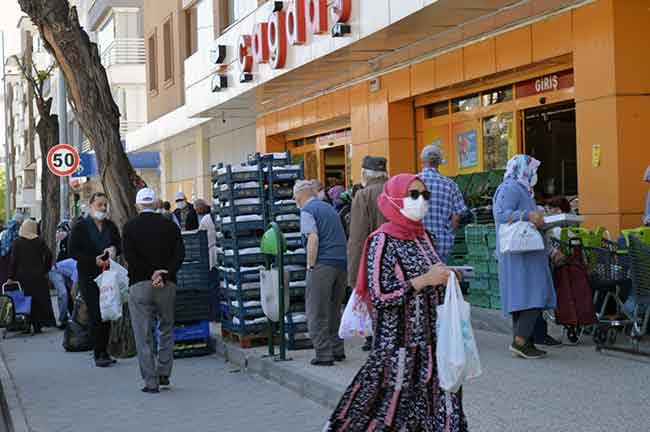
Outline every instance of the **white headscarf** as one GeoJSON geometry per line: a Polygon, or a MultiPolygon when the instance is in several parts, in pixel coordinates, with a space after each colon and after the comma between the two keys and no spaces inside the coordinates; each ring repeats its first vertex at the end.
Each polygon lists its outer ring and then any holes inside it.
{"type": "Polygon", "coordinates": [[[532,192],[531,182],[541,164],[539,161],[527,155],[516,155],[508,162],[504,179],[513,179],[523,185],[527,190],[532,192]]]}

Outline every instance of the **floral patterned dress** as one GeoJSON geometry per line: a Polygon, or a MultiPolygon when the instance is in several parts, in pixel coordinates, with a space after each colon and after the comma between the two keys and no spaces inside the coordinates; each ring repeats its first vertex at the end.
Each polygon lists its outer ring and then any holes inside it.
{"type": "Polygon", "coordinates": [[[425,273],[432,263],[439,262],[429,242],[397,239],[381,232],[372,238],[368,248],[367,269],[368,281],[371,298],[375,308],[375,337],[373,351],[346,391],[323,431],[332,432],[376,432],[385,431],[408,432],[464,432],[468,429],[462,405],[462,391],[452,395],[439,389],[436,361],[436,308],[441,294],[433,288],[427,288],[420,294],[416,294],[409,280],[425,273]]]}

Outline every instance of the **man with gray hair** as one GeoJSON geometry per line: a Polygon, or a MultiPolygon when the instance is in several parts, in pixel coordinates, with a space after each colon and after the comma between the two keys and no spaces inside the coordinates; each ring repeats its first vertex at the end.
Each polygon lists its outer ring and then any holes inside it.
{"type": "MultiPolygon", "coordinates": [[[[362,162],[361,181],[363,188],[356,193],[352,202],[348,244],[348,285],[353,288],[356,286],[359,266],[366,263],[360,263],[362,253],[367,237],[387,221],[377,206],[377,199],[383,190],[384,185],[388,178],[386,158],[381,157],[365,156],[362,162]]],[[[368,337],[362,349],[369,352],[372,348],[372,337],[368,337]]]]}
{"type": "Polygon", "coordinates": [[[173,364],[173,337],[176,285],[176,275],[182,264],[185,254],[184,245],[179,228],[173,223],[155,212],[156,204],[155,192],[147,187],[137,192],[136,203],[140,214],[125,224],[123,231],[123,242],[124,256],[128,264],[129,280],[130,284],[128,304],[134,333],[140,369],[145,385],[142,391],[146,393],[159,393],[159,386],[168,386],[173,364]],[[154,319],[158,319],[160,336],[157,360],[154,358],[152,332],[154,319]]]}
{"type": "Polygon", "coordinates": [[[303,238],[306,244],[307,258],[306,307],[308,330],[317,355],[310,363],[315,366],[333,366],[335,361],[345,361],[344,344],[338,335],[341,316],[341,309],[344,298],[347,279],[346,270],[346,237],[341,221],[334,207],[316,198],[316,191],[311,181],[296,181],[294,188],[294,197],[301,212],[300,221],[303,238]]]}
{"type": "Polygon", "coordinates": [[[424,182],[431,195],[428,211],[424,219],[424,227],[435,236],[436,240],[435,248],[441,260],[446,263],[454,241],[454,231],[459,227],[462,215],[467,209],[462,195],[456,183],[439,173],[439,167],[443,160],[443,150],[438,146],[433,144],[425,147],[421,154],[421,159],[423,170],[419,175],[420,179],[424,182]]]}

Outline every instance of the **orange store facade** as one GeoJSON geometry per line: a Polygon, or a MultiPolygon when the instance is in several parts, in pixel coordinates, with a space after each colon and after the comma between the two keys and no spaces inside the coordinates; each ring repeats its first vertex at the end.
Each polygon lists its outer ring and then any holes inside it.
{"type": "Polygon", "coordinates": [[[361,159],[366,155],[387,156],[390,174],[419,171],[418,153],[426,144],[437,143],[445,150],[446,163],[440,168],[447,176],[501,168],[512,154],[525,152],[543,161],[541,180],[545,193],[579,196],[579,208],[590,226],[603,225],[613,232],[640,224],[647,187],[641,180],[645,168],[650,162],[650,147],[646,144],[650,119],[650,56],[642,55],[650,45],[650,2],[646,0],[600,0],[475,40],[459,43],[455,48],[404,61],[399,65],[323,92],[319,95],[259,115],[256,122],[257,151],[291,151],[296,159],[305,161],[307,176],[349,184],[359,181],[361,159]]]}

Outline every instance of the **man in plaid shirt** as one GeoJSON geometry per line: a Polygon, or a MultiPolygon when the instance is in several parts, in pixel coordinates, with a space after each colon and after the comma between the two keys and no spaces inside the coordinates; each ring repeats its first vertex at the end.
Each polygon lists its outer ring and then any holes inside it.
{"type": "Polygon", "coordinates": [[[446,263],[454,241],[453,231],[458,228],[462,216],[467,210],[463,197],[458,187],[453,181],[439,173],[438,169],[443,157],[442,149],[435,145],[429,145],[422,150],[421,157],[423,171],[418,175],[431,193],[428,211],[424,219],[424,227],[436,237],[436,250],[442,261],[446,263]]]}

